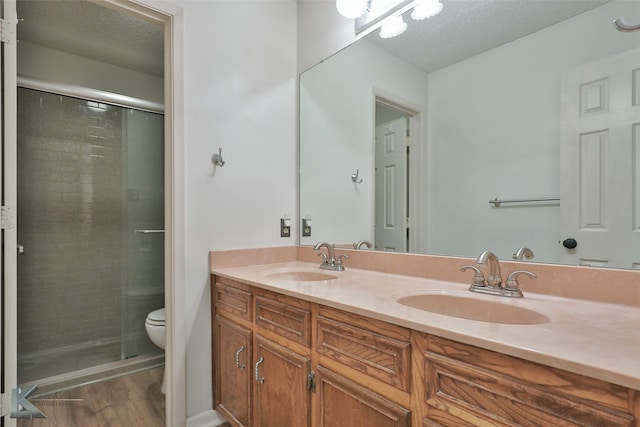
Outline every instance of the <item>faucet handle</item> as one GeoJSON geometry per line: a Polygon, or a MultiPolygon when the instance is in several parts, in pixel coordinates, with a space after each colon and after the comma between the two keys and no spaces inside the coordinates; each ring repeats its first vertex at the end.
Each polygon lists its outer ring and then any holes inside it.
{"type": "Polygon", "coordinates": [[[517,278],[521,275],[526,275],[532,278],[532,279],[536,279],[538,277],[533,273],[528,271],[522,270],[516,270],[509,274],[505,283],[504,291],[503,291],[506,296],[515,297],[522,297],[523,295],[519,288],[519,284],[517,278]]]}
{"type": "Polygon", "coordinates": [[[348,259],[349,259],[349,256],[345,254],[341,254],[337,256],[335,260],[335,267],[337,271],[344,271],[343,260],[348,259]]]}
{"type": "Polygon", "coordinates": [[[461,266],[460,271],[467,271],[465,270],[470,269],[474,270],[473,282],[472,286],[485,286],[485,279],[483,274],[481,270],[477,267],[470,265],[466,265],[462,267],[461,266]]]}
{"type": "Polygon", "coordinates": [[[322,264],[328,264],[328,257],[326,253],[320,251],[317,255],[318,256],[322,256],[323,260],[322,259],[322,264]]]}

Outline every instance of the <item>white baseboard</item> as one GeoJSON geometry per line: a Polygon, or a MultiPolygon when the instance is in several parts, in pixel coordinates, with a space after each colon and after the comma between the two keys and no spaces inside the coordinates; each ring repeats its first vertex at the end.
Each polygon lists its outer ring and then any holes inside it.
{"type": "Polygon", "coordinates": [[[213,410],[208,410],[188,418],[187,420],[186,427],[215,427],[225,423],[226,421],[223,417],[213,410]]]}

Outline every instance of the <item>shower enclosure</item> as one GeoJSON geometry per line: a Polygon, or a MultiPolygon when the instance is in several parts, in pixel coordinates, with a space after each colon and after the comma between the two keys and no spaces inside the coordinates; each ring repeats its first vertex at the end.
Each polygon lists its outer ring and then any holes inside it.
{"type": "Polygon", "coordinates": [[[164,204],[163,115],[156,113],[25,88],[18,89],[18,204],[17,215],[19,250],[18,265],[18,383],[23,384],[80,371],[138,356],[156,356],[161,360],[162,351],[150,343],[143,323],[148,312],[164,306],[164,204]]]}

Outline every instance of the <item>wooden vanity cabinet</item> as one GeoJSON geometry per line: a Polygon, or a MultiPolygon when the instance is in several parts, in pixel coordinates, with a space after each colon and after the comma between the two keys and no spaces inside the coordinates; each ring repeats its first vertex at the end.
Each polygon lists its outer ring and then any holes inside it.
{"type": "Polygon", "coordinates": [[[228,280],[212,283],[213,332],[212,336],[213,374],[213,388],[214,404],[217,410],[229,421],[235,426],[251,426],[252,373],[253,335],[251,322],[253,310],[252,303],[252,294],[249,287],[239,282],[228,280]]]}
{"type": "Polygon", "coordinates": [[[384,397],[369,386],[364,385],[352,380],[349,376],[332,371],[319,365],[316,372],[316,392],[318,399],[318,410],[314,425],[324,427],[409,427],[411,423],[411,412],[403,406],[384,397]]]}
{"type": "Polygon", "coordinates": [[[294,298],[256,288],[253,290],[255,311],[254,326],[254,361],[255,365],[254,400],[254,427],[288,426],[311,427],[311,392],[312,384],[309,380],[312,376],[311,361],[311,303],[294,298]]]}
{"type": "Polygon", "coordinates": [[[214,335],[217,341],[215,357],[215,372],[218,378],[215,384],[215,400],[217,409],[229,420],[234,420],[234,424],[240,426],[248,426],[251,414],[251,392],[252,368],[251,364],[252,346],[252,334],[251,330],[243,327],[217,314],[214,324],[214,335]]]}
{"type": "Polygon", "coordinates": [[[229,279],[214,278],[212,288],[213,326],[212,353],[214,361],[213,378],[215,408],[234,426],[250,427],[297,426],[303,427],[311,425],[311,395],[309,379],[311,373],[310,342],[311,303],[257,289],[229,279]]]}
{"type": "Polygon", "coordinates": [[[640,407],[640,400],[636,391],[597,380],[513,357],[414,331],[412,337],[414,365],[420,377],[415,381],[414,395],[419,396],[419,408],[423,427],[442,426],[529,426],[542,427],[575,426],[629,427],[636,426],[636,417],[640,407]]]}
{"type": "Polygon", "coordinates": [[[284,426],[311,426],[311,391],[307,381],[311,370],[311,363],[310,358],[278,344],[256,334],[255,358],[256,363],[260,362],[255,372],[256,378],[254,397],[255,411],[254,426],[259,427],[284,426]]]}
{"type": "Polygon", "coordinates": [[[634,427],[640,417],[640,392],[613,384],[405,328],[392,324],[268,291],[220,277],[212,286],[213,320],[214,396],[215,408],[234,426],[277,427],[425,427],[520,426],[553,427],[561,426],[634,427]]]}
{"type": "Polygon", "coordinates": [[[410,330],[384,322],[318,305],[314,319],[316,367],[316,386],[317,408],[314,425],[321,427],[407,427],[411,426],[410,395],[411,376],[410,357],[410,330]]]}

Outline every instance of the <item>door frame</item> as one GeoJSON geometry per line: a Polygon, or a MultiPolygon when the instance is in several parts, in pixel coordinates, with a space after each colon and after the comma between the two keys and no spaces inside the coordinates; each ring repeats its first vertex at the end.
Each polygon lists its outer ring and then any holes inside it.
{"type": "MultiPolygon", "coordinates": [[[[372,134],[372,143],[371,170],[375,170],[375,154],[376,102],[382,102],[409,115],[410,153],[407,164],[408,170],[408,186],[409,207],[407,214],[410,219],[409,229],[410,233],[408,249],[410,253],[418,253],[423,246],[423,238],[419,219],[421,212],[427,212],[422,209],[423,203],[423,194],[416,190],[422,181],[423,172],[420,167],[422,141],[423,129],[423,117],[425,113],[425,107],[402,98],[395,94],[380,88],[374,87],[371,94],[372,134]]],[[[371,208],[375,215],[375,186],[372,187],[371,208]]],[[[375,218],[373,218],[373,225],[375,228],[375,218]]],[[[375,235],[374,229],[371,235],[375,235]]]]}
{"type": "MultiPolygon", "coordinates": [[[[2,18],[13,33],[10,41],[2,42],[3,57],[1,75],[3,87],[0,91],[1,98],[0,109],[3,122],[2,127],[2,148],[0,152],[0,184],[2,196],[1,204],[11,209],[15,215],[17,203],[17,35],[16,27],[17,23],[16,0],[2,0],[2,18]],[[10,109],[8,103],[12,104],[10,109]]],[[[17,385],[17,227],[13,218],[10,226],[2,230],[2,245],[0,246],[2,294],[0,300],[2,304],[2,338],[3,342],[2,369],[3,378],[2,387],[2,413],[7,415],[2,417],[3,425],[9,427],[16,426],[16,419],[9,417],[9,407],[12,394],[17,385]]]]}
{"type": "MultiPolygon", "coordinates": [[[[165,294],[167,346],[165,350],[166,392],[166,426],[184,426],[186,422],[186,332],[184,287],[175,285],[185,281],[184,150],[184,106],[183,91],[184,81],[183,68],[184,56],[183,11],[179,6],[163,0],[90,0],[102,5],[112,7],[139,17],[161,23],[164,27],[165,157],[165,294]]],[[[17,227],[3,230],[4,248],[0,247],[0,256],[4,261],[2,276],[4,294],[1,302],[3,310],[2,333],[5,355],[2,362],[3,377],[2,390],[6,396],[17,384],[17,285],[17,227]],[[16,250],[2,250],[12,247],[16,250]]],[[[4,116],[4,122],[11,125],[2,127],[3,137],[3,148],[0,152],[0,180],[3,196],[2,204],[15,209],[17,198],[16,157],[17,109],[3,107],[0,111],[4,116]],[[11,164],[3,166],[7,159],[11,164]]],[[[2,43],[8,58],[1,73],[4,85],[2,97],[16,100],[17,96],[17,43],[2,43]]],[[[2,0],[5,7],[4,19],[11,23],[17,23],[16,0],[2,0]]],[[[16,426],[15,418],[3,418],[3,426],[16,426]]],[[[1,404],[5,409],[9,402],[3,397],[1,404]]]]}
{"type": "Polygon", "coordinates": [[[165,188],[165,287],[166,335],[165,362],[166,382],[166,426],[184,426],[186,422],[186,326],[184,286],[176,285],[185,283],[185,256],[184,173],[184,78],[183,69],[184,57],[183,10],[177,5],[164,0],[89,0],[100,4],[109,6],[145,19],[160,23],[164,26],[164,78],[165,188]]]}

